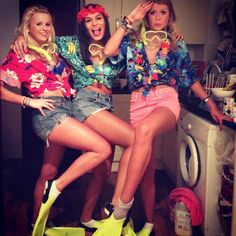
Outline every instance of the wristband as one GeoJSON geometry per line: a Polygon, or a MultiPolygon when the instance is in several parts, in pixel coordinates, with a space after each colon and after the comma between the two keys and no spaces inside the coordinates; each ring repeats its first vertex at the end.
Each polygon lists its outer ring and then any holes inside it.
{"type": "Polygon", "coordinates": [[[205,104],[210,98],[211,100],[211,97],[209,96],[208,96],[202,100],[205,104]]]}
{"type": "Polygon", "coordinates": [[[121,25],[120,25],[126,32],[131,29],[132,29],[132,27],[128,18],[127,17],[122,15],[121,18],[121,25]]]}

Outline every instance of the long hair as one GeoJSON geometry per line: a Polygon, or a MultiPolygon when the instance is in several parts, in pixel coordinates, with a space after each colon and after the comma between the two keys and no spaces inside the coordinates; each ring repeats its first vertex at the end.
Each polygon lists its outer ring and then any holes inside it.
{"type": "Polygon", "coordinates": [[[55,37],[55,29],[54,29],[51,15],[46,7],[39,5],[35,6],[33,6],[26,8],[23,14],[22,19],[16,31],[19,35],[23,35],[27,43],[31,42],[30,41],[29,34],[29,29],[31,21],[32,18],[34,14],[39,13],[44,13],[48,15],[51,22],[51,31],[47,42],[44,42],[49,44],[54,43],[55,37]]]}
{"type": "MultiPolygon", "coordinates": [[[[80,49],[82,57],[86,65],[87,64],[92,64],[92,62],[90,58],[90,54],[88,50],[89,46],[93,40],[89,34],[85,25],[85,21],[84,18],[80,24],[79,24],[78,28],[78,32],[80,40],[80,49]]],[[[99,43],[100,44],[103,46],[104,46],[110,37],[110,35],[111,37],[109,24],[108,17],[103,14],[102,14],[104,18],[105,24],[105,32],[103,37],[99,43]]],[[[91,5],[94,9],[96,6],[101,6],[98,4],[89,4],[84,7],[87,8],[91,5]]]]}

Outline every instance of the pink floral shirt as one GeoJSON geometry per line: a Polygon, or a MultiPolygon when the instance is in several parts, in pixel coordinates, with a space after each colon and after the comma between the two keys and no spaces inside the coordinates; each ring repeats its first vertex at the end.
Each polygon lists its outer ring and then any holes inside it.
{"type": "Polygon", "coordinates": [[[26,54],[24,58],[18,57],[12,50],[8,54],[1,67],[0,79],[10,86],[19,87],[23,86],[27,89],[30,96],[35,97],[39,96],[45,93],[50,91],[61,90],[64,96],[69,97],[75,93],[75,90],[72,89],[69,83],[69,80],[71,75],[71,71],[61,59],[57,66],[50,66],[38,59],[32,59],[30,54],[26,54]]]}

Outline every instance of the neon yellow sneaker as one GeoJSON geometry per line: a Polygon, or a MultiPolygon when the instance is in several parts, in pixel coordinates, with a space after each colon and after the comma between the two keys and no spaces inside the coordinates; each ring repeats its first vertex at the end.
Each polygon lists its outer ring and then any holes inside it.
{"type": "Polygon", "coordinates": [[[93,235],[94,236],[120,236],[122,231],[122,227],[125,220],[125,218],[120,220],[116,220],[112,214],[109,218],[105,219],[102,225],[97,229],[93,235]]]}
{"type": "Polygon", "coordinates": [[[83,228],[77,227],[49,227],[51,228],[46,228],[45,233],[43,233],[47,236],[69,236],[67,235],[72,236],[85,236],[85,230],[83,228]]]}
{"type": "Polygon", "coordinates": [[[135,235],[140,236],[149,236],[151,234],[152,230],[146,228],[142,228],[141,231],[140,231],[135,235]]]}
{"type": "Polygon", "coordinates": [[[122,228],[122,236],[136,236],[136,234],[133,229],[133,227],[132,227],[130,222],[128,222],[125,227],[122,228]]]}
{"type": "Polygon", "coordinates": [[[44,234],[46,224],[50,210],[51,207],[55,200],[56,199],[53,199],[49,198],[49,194],[51,187],[52,182],[51,181],[47,181],[45,185],[44,195],[43,198],[43,202],[41,205],[39,212],[39,214],[36,221],[34,225],[32,236],[43,236],[44,234]]]}

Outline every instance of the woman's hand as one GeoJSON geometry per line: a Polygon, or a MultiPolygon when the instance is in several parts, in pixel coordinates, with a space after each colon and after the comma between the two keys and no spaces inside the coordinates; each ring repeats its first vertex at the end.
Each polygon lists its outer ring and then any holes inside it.
{"type": "Polygon", "coordinates": [[[184,36],[183,38],[183,33],[179,30],[175,23],[172,24],[173,30],[172,34],[175,40],[178,41],[183,40],[184,36]]]}
{"type": "Polygon", "coordinates": [[[183,38],[183,34],[180,30],[176,29],[175,30],[173,33],[174,39],[177,41],[183,40],[184,36],[183,38]]]}
{"type": "Polygon", "coordinates": [[[11,46],[11,48],[16,54],[22,58],[24,58],[26,53],[28,52],[28,47],[24,38],[23,35],[21,35],[17,36],[17,37],[11,46]]]}
{"type": "Polygon", "coordinates": [[[230,122],[233,122],[233,119],[225,115],[220,111],[219,110],[217,107],[218,106],[211,106],[210,108],[210,112],[213,119],[218,123],[219,123],[220,130],[224,129],[223,128],[223,120],[226,120],[230,122]]]}
{"type": "Polygon", "coordinates": [[[40,113],[44,116],[45,116],[45,114],[43,110],[43,109],[54,110],[55,108],[54,103],[57,102],[51,99],[33,99],[31,97],[28,103],[28,106],[32,108],[38,109],[40,113]]]}
{"type": "Polygon", "coordinates": [[[137,6],[127,17],[131,23],[133,23],[139,20],[142,20],[146,14],[151,8],[153,4],[154,3],[150,1],[146,1],[148,2],[141,3],[137,5],[137,6]]]}

